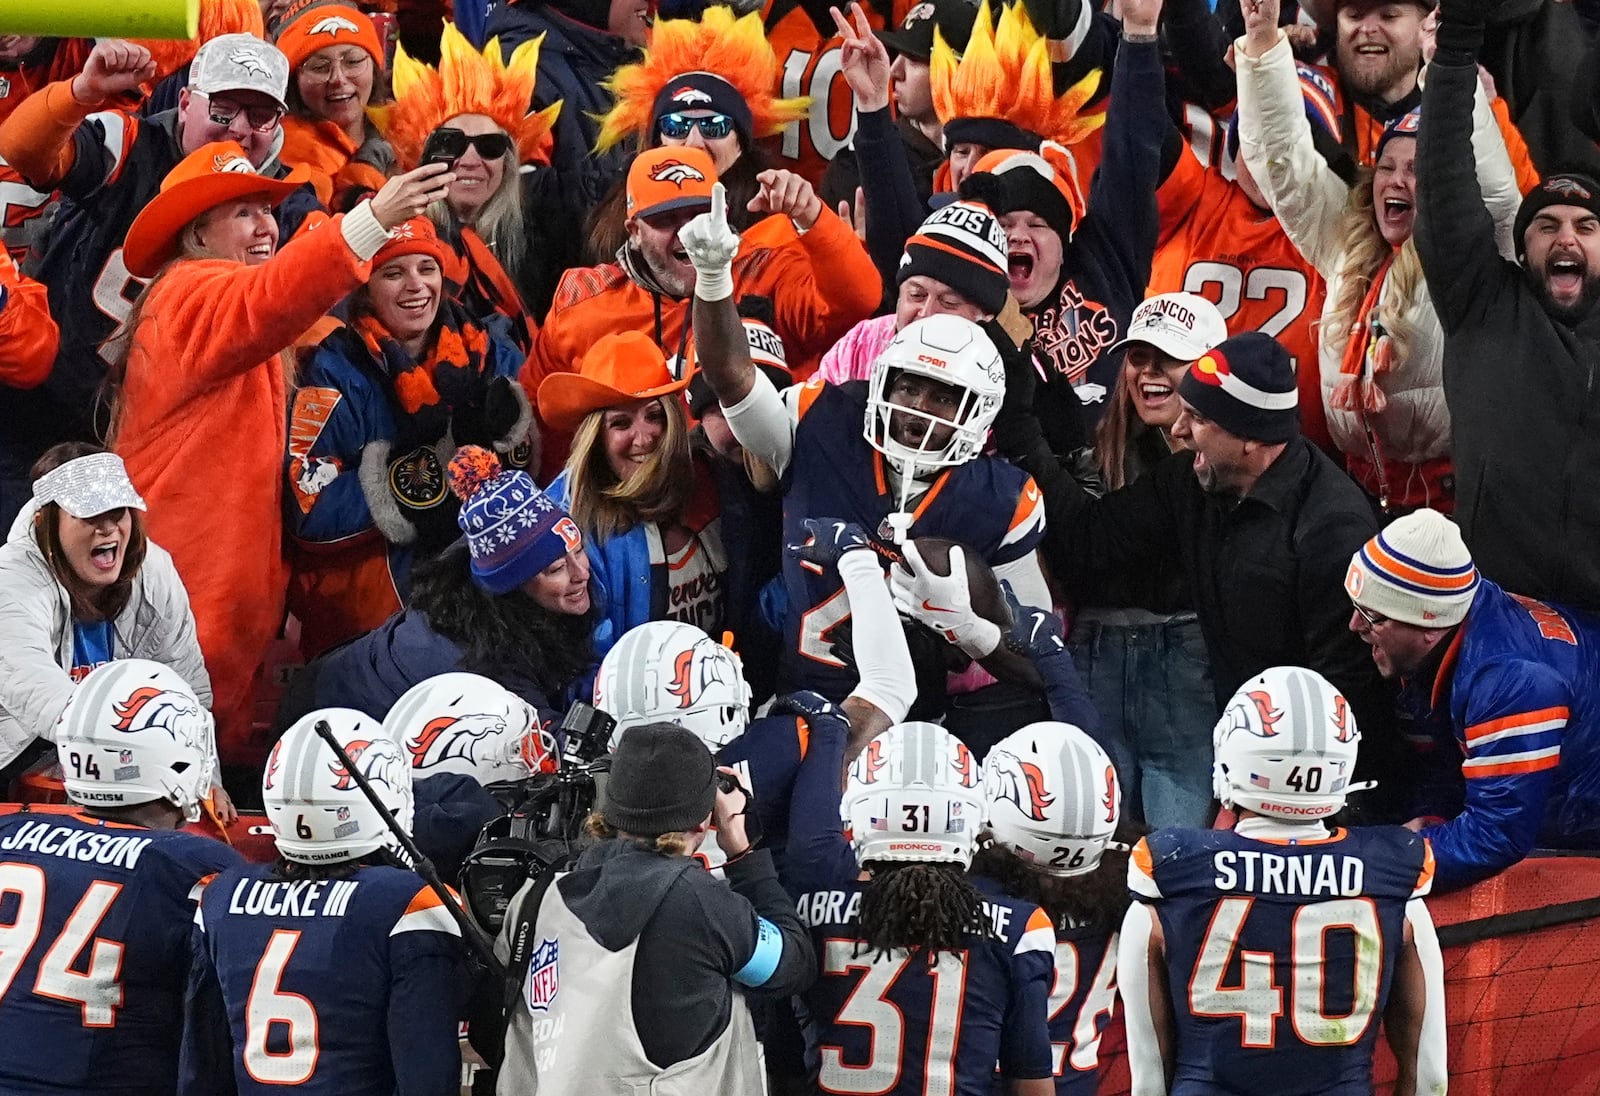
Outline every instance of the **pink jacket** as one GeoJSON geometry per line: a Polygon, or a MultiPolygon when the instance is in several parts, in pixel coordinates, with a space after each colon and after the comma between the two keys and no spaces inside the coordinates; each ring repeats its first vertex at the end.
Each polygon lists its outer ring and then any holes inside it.
{"type": "Polygon", "coordinates": [[[873,361],[891,342],[896,332],[894,314],[864,319],[854,325],[838,342],[823,355],[815,376],[830,384],[840,384],[852,380],[866,380],[870,378],[873,361]]]}

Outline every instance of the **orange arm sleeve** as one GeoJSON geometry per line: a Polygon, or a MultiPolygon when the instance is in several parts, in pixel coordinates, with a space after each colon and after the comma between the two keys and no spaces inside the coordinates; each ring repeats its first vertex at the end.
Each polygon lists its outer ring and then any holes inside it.
{"type": "Polygon", "coordinates": [[[45,286],[21,276],[7,252],[0,248],[0,384],[21,389],[34,387],[42,383],[50,373],[59,345],[59,329],[49,310],[45,286]]]}
{"type": "Polygon", "coordinates": [[[37,190],[51,191],[70,171],[75,161],[75,151],[72,138],[76,129],[94,110],[77,102],[72,94],[70,80],[46,85],[43,90],[28,97],[0,126],[0,156],[37,190]]]}
{"type": "Polygon", "coordinates": [[[1519,191],[1525,195],[1537,186],[1540,177],[1524,140],[1515,124],[1510,118],[1509,107],[1504,98],[1495,98],[1490,105],[1499,127],[1515,172],[1519,191]]]}

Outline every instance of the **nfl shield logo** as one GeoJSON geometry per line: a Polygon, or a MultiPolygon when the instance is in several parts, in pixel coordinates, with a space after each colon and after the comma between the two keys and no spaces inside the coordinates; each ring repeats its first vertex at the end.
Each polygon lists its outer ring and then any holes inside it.
{"type": "Polygon", "coordinates": [[[336,811],[336,817],[338,821],[347,821],[350,817],[350,811],[348,807],[344,806],[339,806],[336,811]]]}
{"type": "Polygon", "coordinates": [[[542,939],[533,954],[525,984],[525,995],[530,1011],[547,1012],[559,989],[558,975],[559,943],[554,939],[542,939]]]}
{"type": "Polygon", "coordinates": [[[121,750],[119,753],[119,763],[123,765],[131,764],[133,759],[133,755],[131,750],[121,750]]]}

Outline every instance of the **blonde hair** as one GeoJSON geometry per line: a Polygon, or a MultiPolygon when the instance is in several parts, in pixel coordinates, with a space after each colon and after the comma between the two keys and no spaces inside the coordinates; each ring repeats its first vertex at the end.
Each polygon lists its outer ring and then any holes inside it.
{"type": "MultiPolygon", "coordinates": [[[[1342,356],[1355,324],[1365,319],[1359,312],[1375,276],[1393,249],[1378,229],[1373,181],[1375,170],[1363,167],[1350,193],[1339,227],[1341,261],[1339,295],[1319,321],[1321,344],[1342,356]]],[[[1424,289],[1422,270],[1413,236],[1402,245],[1387,273],[1387,296],[1399,306],[1385,311],[1383,328],[1390,342],[1390,351],[1394,361],[1404,361],[1415,329],[1408,319],[1408,306],[1417,302],[1424,289]]]]}
{"type": "MultiPolygon", "coordinates": [[[[655,852],[668,856],[688,856],[693,850],[688,833],[679,831],[657,835],[652,841],[645,839],[652,847],[655,852]]],[[[589,836],[597,840],[616,839],[620,832],[607,820],[602,812],[597,809],[590,812],[584,823],[585,830],[589,836]]]]}
{"type": "Polygon", "coordinates": [[[599,544],[643,522],[669,523],[679,518],[694,488],[687,415],[677,394],[656,397],[666,416],[666,425],[655,452],[624,481],[619,481],[606,456],[603,427],[609,407],[590,412],[577,427],[566,467],[570,514],[578,525],[599,544]]]}

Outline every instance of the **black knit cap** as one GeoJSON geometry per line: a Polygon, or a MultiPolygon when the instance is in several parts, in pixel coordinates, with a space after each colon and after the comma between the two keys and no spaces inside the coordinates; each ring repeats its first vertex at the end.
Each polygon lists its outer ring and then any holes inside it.
{"type": "Polygon", "coordinates": [[[1547,175],[1524,198],[1516,215],[1514,227],[1514,245],[1517,258],[1522,258],[1525,251],[1525,236],[1535,217],[1541,210],[1551,206],[1563,205],[1582,207],[1600,217],[1600,182],[1587,175],[1574,172],[1566,172],[1547,175]]]}
{"type": "Polygon", "coordinates": [[[940,208],[930,215],[907,242],[897,273],[897,286],[916,274],[931,277],[948,285],[989,315],[996,315],[1004,308],[1009,285],[1006,267],[1006,237],[995,214],[983,203],[959,199],[940,208]]]}
{"type": "Polygon", "coordinates": [[[1194,362],[1179,383],[1179,395],[1200,414],[1236,437],[1268,443],[1290,442],[1299,432],[1298,393],[1293,359],[1287,350],[1272,337],[1253,331],[1234,335],[1194,362]]]}
{"type": "Polygon", "coordinates": [[[898,29],[876,31],[876,35],[891,52],[904,54],[921,62],[928,62],[932,54],[936,29],[958,57],[966,50],[978,11],[977,5],[967,0],[922,0],[911,8],[898,29]]]}
{"type": "Polygon", "coordinates": [[[699,109],[722,113],[732,118],[742,148],[748,148],[752,140],[752,114],[744,98],[729,81],[711,72],[690,72],[675,77],[667,82],[657,96],[653,106],[651,126],[654,132],[662,116],[672,113],[699,109]]]}
{"type": "Polygon", "coordinates": [[[637,836],[651,838],[664,834],[692,830],[708,819],[715,801],[716,773],[713,757],[698,735],[674,723],[653,723],[630,728],[624,733],[614,754],[600,809],[612,828],[637,836]]]}

